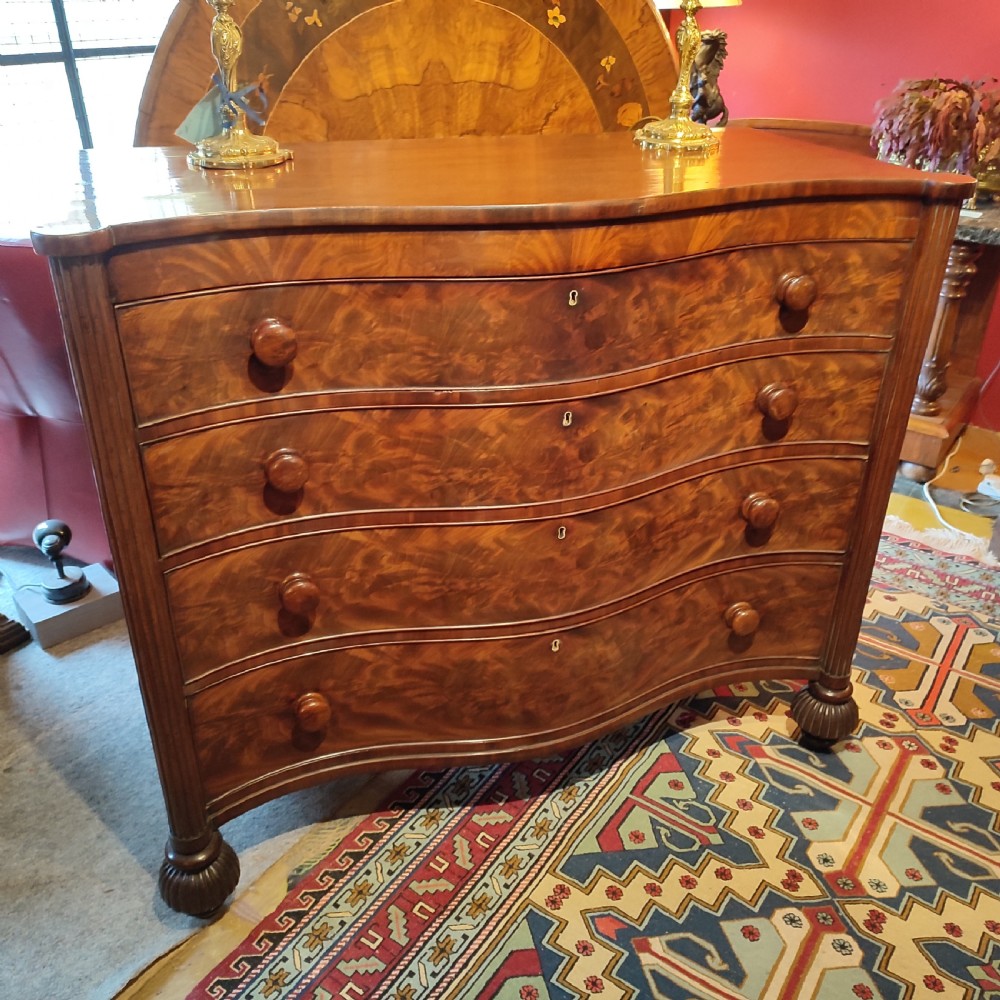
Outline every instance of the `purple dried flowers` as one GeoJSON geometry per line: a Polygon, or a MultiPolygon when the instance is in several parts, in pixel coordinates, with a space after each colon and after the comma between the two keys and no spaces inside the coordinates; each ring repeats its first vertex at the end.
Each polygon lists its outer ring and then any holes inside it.
{"type": "Polygon", "coordinates": [[[891,94],[876,104],[876,119],[872,129],[872,146],[880,158],[923,169],[976,173],[991,161],[1000,159],[1000,88],[996,79],[972,82],[943,78],[902,81],[891,94]]]}

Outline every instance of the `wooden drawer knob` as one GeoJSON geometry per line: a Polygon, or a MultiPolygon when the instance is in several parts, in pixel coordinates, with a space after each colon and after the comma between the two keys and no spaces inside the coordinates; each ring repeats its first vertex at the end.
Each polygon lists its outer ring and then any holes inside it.
{"type": "Polygon", "coordinates": [[[747,602],[737,602],[730,606],[724,614],[726,624],[734,634],[740,637],[750,636],[756,632],[760,623],[759,613],[747,602]]]}
{"type": "Polygon", "coordinates": [[[265,460],[265,476],[268,484],[279,492],[289,494],[296,493],[304,487],[308,479],[309,473],[308,463],[300,453],[292,449],[283,448],[275,451],[265,460]]]}
{"type": "Polygon", "coordinates": [[[272,318],[266,318],[257,323],[250,335],[251,349],[254,357],[263,365],[270,368],[281,368],[291,363],[296,356],[298,345],[294,330],[279,320],[272,318]]]}
{"type": "Polygon", "coordinates": [[[741,505],[741,514],[750,527],[759,530],[771,529],[775,524],[780,512],[780,502],[765,493],[756,492],[746,496],[741,505]]]}
{"type": "Polygon", "coordinates": [[[287,611],[295,615],[304,617],[312,614],[318,607],[320,600],[320,592],[319,588],[309,575],[304,573],[293,573],[286,577],[279,586],[279,598],[282,605],[287,611]]]}
{"type": "Polygon", "coordinates": [[[779,279],[776,290],[776,299],[783,306],[792,311],[799,312],[808,310],[817,297],[818,288],[815,279],[808,275],[791,272],[783,274],[779,279]]]}
{"type": "Polygon", "coordinates": [[[331,720],[332,710],[330,704],[325,696],[317,692],[309,692],[300,696],[297,700],[294,708],[297,726],[304,733],[318,733],[323,731],[331,720]]]}
{"type": "Polygon", "coordinates": [[[766,417],[778,422],[785,422],[793,415],[799,404],[798,394],[794,387],[781,383],[772,383],[759,390],[755,401],[758,408],[766,417]]]}

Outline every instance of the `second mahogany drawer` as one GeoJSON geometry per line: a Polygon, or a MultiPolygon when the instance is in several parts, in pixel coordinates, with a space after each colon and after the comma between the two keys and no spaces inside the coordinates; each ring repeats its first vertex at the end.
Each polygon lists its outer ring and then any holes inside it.
{"type": "Polygon", "coordinates": [[[837,441],[866,445],[885,359],[881,353],[801,353],[725,364],[615,393],[518,405],[469,405],[321,410],[234,422],[154,442],[144,449],[147,485],[163,555],[223,536],[284,524],[289,531],[299,522],[355,511],[458,509],[572,501],[646,481],[701,459],[763,446],[829,440],[834,427],[837,441]],[[776,387],[788,418],[774,421],[763,414],[761,392],[776,387]]]}

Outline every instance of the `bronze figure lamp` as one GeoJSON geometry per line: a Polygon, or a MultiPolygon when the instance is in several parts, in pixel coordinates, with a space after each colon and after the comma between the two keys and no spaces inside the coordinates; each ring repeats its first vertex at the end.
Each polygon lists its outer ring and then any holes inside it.
{"type": "Polygon", "coordinates": [[[721,115],[720,125],[726,123],[728,113],[717,86],[717,77],[726,54],[726,34],[720,31],[701,32],[695,16],[702,7],[739,6],[743,0],[658,0],[658,6],[663,10],[680,9],[684,15],[677,31],[677,48],[679,56],[678,80],[671,97],[671,111],[669,117],[651,122],[636,132],[636,141],[645,148],[683,150],[709,150],[719,144],[707,122],[721,115]]]}

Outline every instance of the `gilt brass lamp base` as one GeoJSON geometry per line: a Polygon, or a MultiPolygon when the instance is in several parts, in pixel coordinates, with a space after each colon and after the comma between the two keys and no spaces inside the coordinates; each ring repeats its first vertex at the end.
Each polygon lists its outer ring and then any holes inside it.
{"type": "Polygon", "coordinates": [[[240,89],[237,74],[237,63],[242,50],[242,29],[228,12],[236,0],[207,0],[215,12],[212,23],[211,46],[219,68],[219,74],[213,77],[219,91],[222,129],[220,133],[200,141],[188,158],[190,165],[205,168],[242,169],[274,166],[291,158],[291,152],[280,148],[274,139],[253,133],[247,128],[247,107],[243,98],[249,88],[240,89]]]}
{"type": "Polygon", "coordinates": [[[680,8],[685,14],[677,32],[677,47],[680,58],[677,83],[670,99],[670,116],[651,122],[635,132],[634,139],[642,148],[681,151],[708,151],[720,145],[718,138],[707,125],[692,120],[691,115],[694,99],[690,89],[690,82],[694,60],[701,43],[701,33],[694,14],[703,6],[701,0],[680,0],[680,8]]]}
{"type": "Polygon", "coordinates": [[[260,168],[277,165],[292,158],[291,150],[281,149],[274,139],[252,133],[243,124],[235,124],[233,127],[198,143],[196,150],[189,154],[188,159],[192,165],[205,168],[237,169],[260,168]]]}
{"type": "Polygon", "coordinates": [[[719,145],[719,140],[710,127],[687,118],[673,117],[656,120],[636,131],[635,140],[641,147],[649,149],[665,149],[681,151],[707,151],[719,145]]]}

